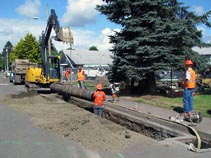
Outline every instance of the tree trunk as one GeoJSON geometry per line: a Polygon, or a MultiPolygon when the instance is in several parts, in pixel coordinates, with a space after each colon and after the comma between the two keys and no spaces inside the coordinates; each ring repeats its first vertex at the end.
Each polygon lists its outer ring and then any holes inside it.
{"type": "Polygon", "coordinates": [[[156,85],[155,76],[154,72],[149,72],[151,73],[147,73],[146,76],[147,77],[146,80],[146,91],[151,94],[154,94],[156,91],[156,85]]]}

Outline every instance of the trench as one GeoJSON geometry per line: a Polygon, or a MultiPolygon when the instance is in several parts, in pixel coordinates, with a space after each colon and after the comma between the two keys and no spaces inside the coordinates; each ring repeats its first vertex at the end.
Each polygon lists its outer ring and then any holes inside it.
{"type": "MultiPolygon", "coordinates": [[[[144,135],[151,138],[160,141],[169,138],[174,138],[178,136],[181,136],[184,135],[171,129],[167,127],[166,128],[163,126],[159,124],[149,121],[149,119],[141,119],[134,115],[128,114],[131,112],[126,111],[126,113],[122,112],[112,109],[106,105],[106,107],[103,112],[102,117],[118,124],[127,128],[128,129],[144,135]]],[[[82,108],[92,113],[93,113],[92,104],[91,102],[77,98],[73,97],[71,97],[68,102],[69,102],[82,108]]],[[[131,111],[132,113],[136,111],[131,111]]]]}
{"type": "Polygon", "coordinates": [[[176,133],[172,133],[168,132],[165,130],[161,128],[160,129],[156,128],[154,128],[151,126],[146,125],[143,123],[139,123],[131,121],[133,120],[128,119],[121,115],[112,113],[107,110],[105,110],[103,114],[103,118],[105,118],[109,120],[125,127],[131,130],[144,135],[151,138],[159,141],[162,140],[169,138],[173,138],[177,136],[177,134],[176,133]]]}
{"type": "MultiPolygon", "coordinates": [[[[141,134],[158,141],[163,141],[167,140],[167,141],[172,139],[179,142],[180,143],[187,146],[191,143],[193,143],[196,148],[197,146],[198,141],[194,135],[194,133],[187,128],[173,122],[169,122],[168,120],[162,120],[159,118],[154,117],[146,114],[142,114],[139,112],[127,109],[125,109],[121,107],[113,107],[113,105],[109,104],[107,104],[105,109],[104,109],[102,117],[120,125],[125,127],[130,130],[134,131],[141,134]]],[[[92,113],[93,113],[92,104],[92,102],[75,97],[69,97],[69,98],[68,102],[84,109],[92,113]]],[[[206,138],[201,137],[201,148],[196,152],[210,152],[211,150],[211,139],[210,141],[211,136],[206,136],[206,138]]]]}
{"type": "MultiPolygon", "coordinates": [[[[172,139],[186,145],[192,143],[197,147],[198,142],[197,138],[193,131],[189,128],[180,124],[148,114],[143,113],[129,109],[109,103],[105,103],[105,108],[102,117],[123,126],[130,130],[134,131],[141,134],[156,140],[159,141],[168,140],[172,139]]],[[[78,89],[74,87],[68,87],[64,90],[63,85],[54,85],[52,88],[53,90],[58,92],[58,94],[63,96],[63,99],[67,101],[93,113],[92,106],[93,106],[92,99],[92,92],[85,90],[78,89]]],[[[207,151],[211,151],[211,135],[205,138],[201,134],[201,146],[199,150],[208,149],[207,151]]]]}
{"type": "MultiPolygon", "coordinates": [[[[206,140],[202,139],[202,144],[201,149],[207,149],[211,148],[211,140],[206,140]]],[[[195,140],[194,142],[193,142],[195,146],[196,144],[195,140]]]]}

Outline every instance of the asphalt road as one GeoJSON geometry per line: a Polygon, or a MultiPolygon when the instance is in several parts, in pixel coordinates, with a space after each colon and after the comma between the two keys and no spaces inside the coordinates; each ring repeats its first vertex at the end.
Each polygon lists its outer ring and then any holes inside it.
{"type": "MultiPolygon", "coordinates": [[[[100,156],[96,153],[89,151],[83,149],[73,142],[64,138],[60,136],[52,134],[41,129],[33,126],[28,115],[24,113],[16,111],[4,105],[0,101],[0,158],[83,158],[87,157],[92,158],[98,157],[100,156]]],[[[4,96],[4,95],[13,93],[14,94],[24,90],[24,85],[13,85],[6,80],[9,78],[5,78],[1,72],[0,74],[0,97],[4,96]]]]}

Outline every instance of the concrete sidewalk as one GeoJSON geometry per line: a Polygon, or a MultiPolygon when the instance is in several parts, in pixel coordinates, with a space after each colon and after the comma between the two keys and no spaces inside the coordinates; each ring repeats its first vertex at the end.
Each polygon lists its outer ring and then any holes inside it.
{"type": "MultiPolygon", "coordinates": [[[[131,97],[120,97],[118,102],[111,103],[116,105],[121,106],[128,108],[132,110],[141,111],[139,112],[150,114],[154,116],[160,117],[165,119],[169,119],[169,116],[175,116],[179,115],[179,113],[171,109],[162,108],[150,105],[144,104],[139,102],[135,102],[131,97]]],[[[194,128],[198,131],[202,131],[200,132],[206,133],[210,135],[211,135],[211,118],[205,117],[204,116],[202,122],[198,124],[194,123],[194,128]]],[[[113,99],[109,95],[107,99],[109,100],[113,99]]],[[[185,124],[192,124],[192,123],[184,121],[185,124]]]]}

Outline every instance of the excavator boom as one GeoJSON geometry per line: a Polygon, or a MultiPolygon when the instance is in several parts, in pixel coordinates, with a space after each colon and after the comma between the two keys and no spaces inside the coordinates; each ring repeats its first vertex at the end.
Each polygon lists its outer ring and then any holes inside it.
{"type": "Polygon", "coordinates": [[[71,31],[69,27],[60,27],[59,20],[58,22],[57,16],[54,9],[53,10],[52,8],[51,13],[48,19],[47,25],[45,31],[42,35],[41,51],[42,55],[42,63],[43,73],[46,79],[48,80],[49,76],[49,66],[48,57],[49,55],[47,51],[48,47],[48,41],[49,41],[52,30],[53,29],[54,29],[56,36],[52,38],[54,38],[54,40],[62,42],[69,43],[70,45],[73,44],[73,37],[71,31]]]}

